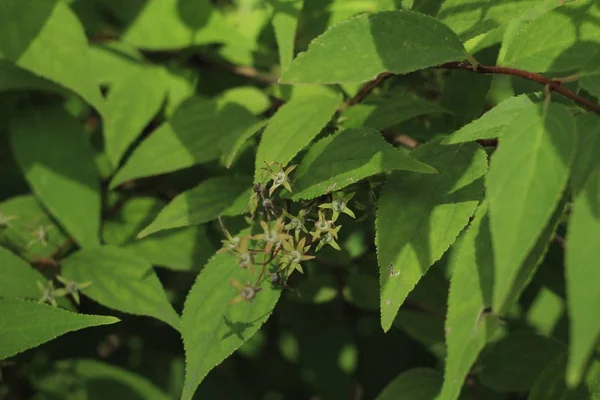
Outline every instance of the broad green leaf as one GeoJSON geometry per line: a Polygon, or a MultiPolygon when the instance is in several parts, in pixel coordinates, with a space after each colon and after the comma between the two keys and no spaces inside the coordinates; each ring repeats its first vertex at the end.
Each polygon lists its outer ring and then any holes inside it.
{"type": "Polygon", "coordinates": [[[60,86],[48,80],[38,76],[28,71],[17,66],[8,60],[0,58],[0,92],[8,92],[18,90],[37,90],[47,92],[57,93],[67,95],[69,92],[60,86]]]}
{"type": "Polygon", "coordinates": [[[37,392],[41,393],[47,398],[59,398],[67,400],[86,400],[115,398],[123,399],[167,400],[171,398],[144,377],[117,366],[90,359],[69,359],[56,362],[52,368],[39,377],[32,380],[37,392]]]}
{"type": "Polygon", "coordinates": [[[313,145],[303,159],[295,175],[292,197],[294,200],[303,199],[311,199],[333,191],[338,190],[375,174],[396,170],[404,170],[431,174],[437,172],[434,168],[413,158],[403,151],[395,148],[384,140],[380,133],[370,128],[355,128],[344,130],[336,134],[322,139],[313,145]]]}
{"type": "Polygon", "coordinates": [[[43,283],[47,280],[42,274],[30,266],[22,259],[18,257],[5,248],[0,247],[0,297],[8,297],[28,299],[37,299],[41,297],[41,293],[36,284],[37,280],[43,283]]]}
{"type": "Polygon", "coordinates": [[[54,339],[66,333],[90,327],[117,323],[119,319],[109,316],[78,314],[48,305],[20,299],[0,299],[0,338],[0,359],[5,359],[54,339]]]}
{"type": "Polygon", "coordinates": [[[431,114],[448,113],[449,111],[436,103],[403,94],[382,99],[372,103],[365,103],[352,106],[342,113],[340,120],[344,127],[349,128],[354,128],[367,127],[382,131],[393,126],[419,116],[431,114]]]}
{"type": "Polygon", "coordinates": [[[312,94],[306,94],[293,98],[279,109],[271,119],[262,135],[261,141],[257,151],[255,181],[260,180],[260,169],[265,167],[265,163],[279,162],[285,165],[301,150],[313,140],[331,119],[341,101],[341,96],[334,94],[323,88],[319,88],[312,94]]]}
{"type": "MultiPolygon", "coordinates": [[[[510,1],[502,0],[488,0],[484,2],[480,0],[445,0],[442,5],[437,16],[441,21],[452,29],[463,41],[467,40],[498,27],[518,17],[524,13],[529,9],[539,4],[541,0],[514,0],[510,1]]],[[[543,1],[550,2],[555,0],[544,0],[543,1]]]]}
{"type": "Polygon", "coordinates": [[[256,124],[258,120],[252,113],[238,104],[230,103],[220,106],[209,100],[198,98],[193,98],[181,105],[174,114],[170,121],[164,123],[136,149],[123,167],[118,172],[111,182],[113,188],[126,181],[137,178],[161,174],[178,170],[217,159],[222,155],[224,149],[229,151],[231,147],[231,140],[236,140],[240,135],[253,127],[259,128],[256,124]]]}
{"type": "Polygon", "coordinates": [[[519,95],[521,96],[512,97],[504,101],[484,114],[478,119],[468,124],[451,135],[442,142],[445,144],[454,144],[478,140],[479,139],[488,139],[502,137],[511,132],[506,129],[523,108],[532,107],[534,102],[526,95],[519,95]]]}
{"type": "Polygon", "coordinates": [[[99,177],[94,161],[93,151],[80,122],[57,106],[32,106],[24,109],[12,118],[10,130],[12,148],[16,159],[35,194],[78,244],[84,248],[99,245],[100,211],[101,206],[99,177]]]}
{"type": "MultiPolygon", "coordinates": [[[[539,235],[532,250],[530,251],[522,265],[517,269],[517,273],[508,290],[503,298],[503,303],[498,310],[508,310],[510,306],[518,301],[521,294],[530,282],[535,274],[539,265],[543,260],[548,250],[550,243],[555,235],[556,230],[563,216],[566,202],[569,199],[566,192],[560,200],[559,203],[547,224],[539,235]]],[[[503,274],[503,271],[496,269],[494,271],[496,275],[495,280],[503,282],[501,277],[497,276],[503,274]]],[[[505,290],[503,286],[496,285],[494,289],[494,297],[500,290],[505,290]]]]}
{"type": "Polygon", "coordinates": [[[600,332],[600,321],[597,317],[597,312],[600,305],[600,294],[597,288],[597,284],[600,280],[600,274],[596,266],[600,251],[598,247],[598,238],[600,234],[600,166],[595,158],[595,167],[581,187],[577,188],[575,195],[572,214],[570,218],[567,240],[566,263],[566,276],[568,307],[570,319],[570,331],[568,369],[567,382],[572,386],[579,383],[589,358],[593,354],[600,332]]]}
{"type": "Polygon", "coordinates": [[[253,86],[237,86],[220,93],[216,100],[218,105],[225,105],[228,103],[234,103],[244,107],[256,115],[262,114],[264,112],[270,107],[270,100],[266,93],[258,88],[253,86]]]}
{"type": "Polygon", "coordinates": [[[175,270],[189,271],[199,270],[214,253],[216,249],[209,236],[205,225],[199,225],[160,232],[141,239],[135,239],[137,234],[156,217],[165,204],[157,199],[149,197],[136,197],[126,202],[117,213],[104,222],[103,229],[103,240],[108,244],[131,250],[151,264],[175,270]]]}
{"type": "Polygon", "coordinates": [[[46,259],[60,252],[61,247],[70,239],[62,229],[50,216],[34,196],[27,195],[12,198],[0,203],[0,219],[6,219],[5,227],[0,229],[0,245],[5,246],[29,261],[46,259]],[[39,232],[45,232],[44,239],[40,241],[39,232]]]}
{"type": "Polygon", "coordinates": [[[80,95],[101,112],[103,102],[99,88],[92,74],[88,43],[84,31],[77,18],[64,1],[50,0],[32,0],[25,3],[18,0],[4,0],[3,11],[0,15],[0,58],[6,58],[22,68],[71,90],[80,95]]]}
{"type": "Polygon", "coordinates": [[[571,187],[575,193],[579,192],[587,180],[598,164],[600,157],[600,117],[593,113],[588,113],[578,116],[576,120],[577,134],[577,153],[573,163],[571,178],[571,187]]]}
{"type": "Polygon", "coordinates": [[[483,353],[478,363],[478,376],[485,385],[499,392],[526,391],[532,386],[545,367],[564,352],[564,345],[556,340],[532,333],[521,332],[510,334],[495,343],[483,353]]]}
{"type": "Polygon", "coordinates": [[[415,158],[436,168],[440,173],[429,175],[406,172],[395,172],[389,177],[380,197],[376,223],[376,239],[380,276],[381,295],[380,300],[382,326],[385,331],[389,329],[399,308],[408,294],[435,261],[439,260],[453,242],[472,216],[483,193],[483,181],[481,177],[487,172],[487,156],[479,145],[469,143],[451,146],[441,146],[437,140],[418,147],[412,154],[415,158]]]}
{"type": "Polygon", "coordinates": [[[130,250],[126,250],[111,246],[104,246],[88,250],[82,250],[70,256],[63,261],[61,272],[64,277],[76,282],[93,282],[89,287],[82,289],[82,293],[103,305],[129,314],[150,316],[165,322],[178,330],[180,329],[180,321],[179,317],[169,302],[161,284],[150,264],[130,250]]]}
{"type": "Polygon", "coordinates": [[[447,353],[443,386],[438,400],[454,400],[458,398],[466,378],[491,333],[494,329],[494,322],[491,317],[484,314],[484,310],[492,305],[494,266],[487,203],[483,202],[479,207],[474,219],[468,228],[458,239],[452,250],[450,260],[451,279],[445,328],[447,353]]]}
{"type": "Polygon", "coordinates": [[[184,48],[194,45],[213,43],[225,43],[239,41],[245,44],[247,40],[236,31],[234,26],[230,25],[218,9],[214,8],[209,0],[154,0],[146,3],[135,19],[129,26],[122,39],[126,42],[138,48],[153,50],[167,50],[184,48]]]}
{"type": "Polygon", "coordinates": [[[130,76],[134,74],[139,73],[147,66],[143,56],[131,46],[125,43],[116,41],[110,41],[93,44],[90,48],[90,58],[94,69],[93,73],[97,82],[101,85],[112,85],[123,80],[123,76],[130,76]]]}
{"type": "Polygon", "coordinates": [[[455,60],[464,59],[466,55],[463,45],[455,34],[446,26],[433,18],[417,13],[406,11],[388,11],[372,14],[364,14],[338,24],[313,41],[306,52],[299,55],[280,79],[281,83],[291,84],[306,83],[359,83],[373,79],[382,72],[389,72],[403,74],[455,60]]]}
{"type": "Polygon", "coordinates": [[[222,143],[222,162],[228,169],[234,164],[236,157],[245,144],[255,135],[257,134],[268,124],[269,120],[261,120],[249,126],[247,129],[237,131],[226,141],[222,143]]]}
{"type": "Polygon", "coordinates": [[[205,180],[197,186],[179,195],[160,212],[154,221],[137,235],[140,239],[157,231],[204,223],[215,219],[224,213],[235,201],[241,195],[251,186],[251,179],[243,177],[219,177],[205,180]]]}
{"type": "Polygon", "coordinates": [[[269,3],[273,10],[273,14],[271,22],[273,27],[278,47],[280,64],[282,71],[286,71],[291,63],[294,56],[294,48],[296,36],[296,30],[298,22],[298,16],[303,6],[304,0],[269,0],[269,3]]]}
{"type": "MultiPolygon", "coordinates": [[[[461,127],[470,122],[480,117],[484,110],[492,82],[493,76],[478,74],[474,76],[472,72],[460,70],[452,70],[446,79],[440,100],[440,104],[451,112],[451,116],[445,118],[453,129],[461,127]]],[[[479,62],[485,63],[489,61],[494,62],[497,52],[493,48],[492,51],[483,51],[476,54],[479,62]]]]}
{"type": "Polygon", "coordinates": [[[508,126],[499,146],[492,158],[490,171],[486,177],[487,197],[489,201],[490,223],[496,270],[493,309],[500,314],[504,311],[521,266],[536,244],[539,237],[551,218],[561,198],[569,177],[569,170],[575,151],[575,125],[574,120],[566,108],[557,103],[524,108],[508,126]]]}
{"type": "Polygon", "coordinates": [[[598,400],[600,392],[600,362],[594,360],[591,364],[585,376],[585,381],[575,388],[568,388],[564,379],[567,368],[567,355],[563,354],[545,367],[533,385],[529,394],[528,400],[576,400],[583,399],[598,400]]]}
{"type": "Polygon", "coordinates": [[[386,386],[382,392],[377,396],[376,400],[435,400],[442,384],[442,376],[439,372],[432,369],[424,368],[415,368],[402,373],[386,386]]]}
{"type": "Polygon", "coordinates": [[[104,109],[104,137],[106,152],[113,166],[117,167],[121,158],[127,149],[157,113],[162,105],[165,97],[164,71],[158,68],[149,67],[125,76],[111,86],[104,109]]]}
{"type": "Polygon", "coordinates": [[[600,51],[594,56],[592,57],[584,67],[579,74],[580,76],[579,83],[581,87],[596,97],[600,97],[600,51]]]}
{"type": "Polygon", "coordinates": [[[280,290],[272,288],[267,279],[260,284],[261,289],[251,303],[245,301],[235,304],[228,303],[237,296],[238,291],[229,282],[234,279],[243,284],[254,277],[240,267],[235,257],[227,253],[221,253],[213,257],[198,276],[186,300],[182,317],[182,333],[186,357],[186,369],[182,400],[190,400],[199,385],[211,369],[220,363],[257,332],[263,323],[268,319],[280,296],[280,290]]]}
{"type": "Polygon", "coordinates": [[[600,49],[600,26],[595,21],[600,15],[600,4],[594,0],[584,0],[565,5],[542,15],[528,23],[525,27],[516,34],[508,45],[504,59],[503,65],[535,72],[543,72],[547,71],[560,72],[583,68],[600,49]]]}

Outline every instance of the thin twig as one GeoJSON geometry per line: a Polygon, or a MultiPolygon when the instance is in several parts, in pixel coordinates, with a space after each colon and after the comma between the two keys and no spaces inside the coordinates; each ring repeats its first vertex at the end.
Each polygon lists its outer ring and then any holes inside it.
{"type": "Polygon", "coordinates": [[[483,74],[492,74],[516,76],[528,80],[533,81],[548,87],[550,91],[555,91],[596,113],[600,114],[600,105],[593,102],[583,97],[578,95],[562,86],[561,81],[546,77],[540,74],[508,67],[496,66],[490,66],[479,64],[476,72],[470,63],[460,62],[449,62],[437,66],[437,68],[448,69],[458,69],[483,74]]]}
{"type": "Polygon", "coordinates": [[[393,73],[385,72],[379,75],[373,80],[366,83],[359,91],[356,95],[349,99],[346,103],[347,106],[351,106],[358,103],[362,102],[376,87],[380,86],[383,82],[389,78],[394,75],[393,73]]]}

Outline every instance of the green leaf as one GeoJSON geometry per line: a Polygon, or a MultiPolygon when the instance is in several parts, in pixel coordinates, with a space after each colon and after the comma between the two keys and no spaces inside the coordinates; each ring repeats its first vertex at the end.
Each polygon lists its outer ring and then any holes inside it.
{"type": "Polygon", "coordinates": [[[273,10],[273,15],[271,21],[274,31],[278,47],[281,70],[286,71],[291,63],[294,56],[294,48],[296,36],[296,31],[298,23],[298,17],[304,4],[304,0],[269,0],[269,3],[273,10]]]}
{"type": "MultiPolygon", "coordinates": [[[[531,281],[539,265],[543,260],[548,250],[550,243],[555,235],[556,230],[563,216],[566,203],[568,199],[567,193],[564,193],[550,220],[539,235],[534,246],[521,266],[518,266],[516,275],[504,297],[503,303],[500,310],[509,310],[510,306],[518,300],[523,291],[531,281]]],[[[495,269],[495,280],[502,281],[503,270],[495,269]]],[[[494,289],[494,295],[505,288],[497,284],[494,289]]]]}
{"type": "Polygon", "coordinates": [[[103,305],[129,314],[149,316],[156,318],[170,325],[178,331],[180,327],[180,319],[169,302],[161,284],[150,264],[131,251],[111,246],[103,246],[97,248],[79,251],[65,259],[62,263],[62,275],[68,279],[77,282],[93,282],[89,287],[82,289],[82,293],[103,305]]]}
{"type": "Polygon", "coordinates": [[[341,101],[341,96],[333,93],[324,88],[317,88],[314,93],[294,97],[279,109],[271,119],[262,135],[261,141],[257,151],[255,180],[259,180],[260,169],[265,167],[265,162],[279,162],[285,165],[301,150],[313,140],[331,119],[341,101]]]}
{"type": "Polygon", "coordinates": [[[442,376],[439,372],[432,369],[424,368],[415,368],[402,373],[386,386],[382,392],[377,396],[376,400],[435,400],[440,388],[442,384],[442,376]]]}
{"type": "Polygon", "coordinates": [[[12,250],[28,261],[46,259],[57,253],[68,239],[66,233],[56,223],[33,195],[27,195],[12,198],[0,203],[0,216],[8,219],[5,229],[0,228],[0,244],[12,250]],[[43,229],[46,233],[45,241],[38,240],[35,232],[43,229]]]}
{"type": "Polygon", "coordinates": [[[579,74],[580,77],[579,82],[580,86],[596,97],[600,97],[600,52],[599,52],[589,60],[579,74]]]}
{"type": "Polygon", "coordinates": [[[208,179],[197,186],[179,195],[160,212],[154,221],[141,232],[137,237],[142,238],[155,232],[162,230],[181,227],[208,222],[223,214],[247,189],[251,184],[251,179],[243,177],[219,177],[208,179]]]}
{"type": "Polygon", "coordinates": [[[582,384],[575,388],[568,388],[564,380],[567,368],[567,359],[566,354],[563,354],[545,367],[535,382],[531,389],[528,400],[567,400],[590,399],[596,400],[600,391],[600,362],[594,360],[586,374],[585,380],[582,384]]]}
{"type": "Polygon", "coordinates": [[[45,371],[43,375],[33,380],[34,388],[46,398],[72,400],[81,400],[106,398],[160,400],[169,400],[168,396],[144,377],[117,366],[90,359],[69,359],[56,362],[49,371],[45,371]]]}
{"type": "Polygon", "coordinates": [[[438,19],[448,26],[464,41],[468,40],[483,33],[498,27],[518,17],[523,14],[529,9],[539,4],[539,0],[515,0],[511,1],[499,0],[488,0],[484,2],[480,0],[446,0],[443,3],[438,14],[438,19]]]}
{"type": "Polygon", "coordinates": [[[372,103],[357,104],[349,108],[341,114],[340,120],[345,128],[352,128],[369,127],[381,131],[416,117],[430,114],[449,113],[449,111],[436,103],[402,94],[388,98],[384,98],[372,103]]]}
{"type": "Polygon", "coordinates": [[[587,179],[575,194],[572,214],[569,221],[566,255],[566,270],[565,275],[568,294],[567,298],[570,319],[569,354],[567,378],[569,385],[573,386],[579,383],[583,374],[585,367],[597,344],[598,336],[600,332],[600,320],[596,317],[600,300],[600,294],[597,289],[597,284],[600,280],[600,274],[596,266],[600,253],[597,240],[600,234],[600,166],[594,159],[596,166],[587,179]]]}
{"type": "Polygon", "coordinates": [[[234,43],[238,41],[245,44],[248,40],[240,35],[235,29],[217,9],[213,7],[209,0],[153,0],[145,5],[135,19],[129,26],[123,37],[124,41],[138,48],[153,50],[170,50],[183,48],[194,45],[213,43],[234,43]]]}
{"type": "Polygon", "coordinates": [[[94,326],[106,325],[116,323],[119,319],[109,316],[78,314],[48,305],[20,299],[0,299],[0,338],[0,359],[5,359],[54,339],[66,333],[94,326]]]}
{"type": "Polygon", "coordinates": [[[450,263],[451,276],[447,315],[445,325],[447,353],[443,386],[438,400],[454,400],[458,398],[466,378],[478,356],[495,327],[494,321],[490,315],[485,315],[484,310],[491,306],[493,291],[494,267],[487,203],[483,202],[479,207],[474,219],[468,228],[458,239],[451,252],[450,263]]]}
{"type": "Polygon", "coordinates": [[[0,58],[0,92],[9,92],[17,90],[36,90],[54,93],[58,93],[66,96],[69,92],[60,86],[48,80],[38,76],[26,70],[20,68],[8,60],[0,58]]]}
{"type": "Polygon", "coordinates": [[[112,189],[125,181],[137,178],[161,174],[178,170],[217,159],[222,155],[224,149],[230,149],[232,141],[252,127],[259,128],[256,124],[258,120],[252,113],[238,104],[230,103],[220,106],[215,102],[199,98],[192,98],[179,107],[169,122],[164,123],[137,148],[111,182],[112,189]]]}
{"type": "Polygon", "coordinates": [[[251,125],[247,129],[236,131],[229,140],[222,143],[222,163],[229,169],[235,161],[236,157],[245,144],[255,135],[257,134],[268,124],[269,120],[261,120],[251,125]]]}
{"type": "Polygon", "coordinates": [[[158,68],[149,67],[123,77],[111,86],[104,110],[104,136],[106,152],[113,166],[118,166],[121,158],[127,149],[161,108],[165,97],[164,71],[158,68]]]}
{"type": "Polygon", "coordinates": [[[190,400],[196,389],[211,369],[220,363],[257,332],[261,325],[268,319],[280,296],[280,291],[272,288],[266,279],[259,285],[262,289],[251,303],[245,301],[232,305],[228,304],[237,294],[237,290],[230,283],[230,279],[236,279],[242,284],[252,277],[246,270],[240,268],[235,257],[227,253],[221,253],[213,257],[199,275],[186,300],[182,317],[182,333],[186,355],[186,375],[181,400],[190,400]]]}
{"type": "Polygon", "coordinates": [[[18,0],[4,0],[3,11],[0,15],[0,58],[5,58],[13,62],[19,67],[52,81],[80,95],[98,110],[102,111],[103,100],[99,88],[92,74],[88,45],[84,30],[77,18],[65,2],[54,0],[33,0],[26,3],[18,0]]]}
{"type": "Polygon", "coordinates": [[[34,269],[23,260],[4,248],[0,247],[0,280],[0,297],[10,297],[26,299],[37,299],[41,297],[41,293],[37,286],[36,282],[39,281],[43,283],[47,280],[41,273],[34,269]]]}
{"type": "Polygon", "coordinates": [[[566,108],[557,103],[524,108],[512,122],[506,127],[506,131],[511,133],[502,137],[500,146],[494,154],[486,181],[490,213],[490,223],[496,268],[493,307],[496,312],[503,313],[521,266],[536,244],[538,238],[550,220],[561,198],[569,177],[569,170],[575,151],[575,125],[574,120],[566,108]]]}
{"type": "Polygon", "coordinates": [[[483,192],[483,182],[480,178],[487,172],[487,156],[480,146],[468,143],[449,147],[440,145],[437,140],[418,147],[413,153],[414,157],[435,167],[440,173],[431,175],[402,172],[395,172],[389,177],[380,197],[376,223],[376,240],[380,270],[381,304],[381,321],[383,329],[387,331],[391,325],[398,310],[408,294],[432,264],[442,256],[468,222],[475,210],[483,192]]]}
{"type": "Polygon", "coordinates": [[[577,136],[577,153],[573,163],[571,178],[571,188],[576,194],[580,191],[589,177],[596,167],[600,158],[600,117],[593,113],[586,113],[576,118],[577,136]]]}
{"type": "Polygon", "coordinates": [[[32,106],[24,109],[12,118],[10,130],[12,147],[16,159],[26,178],[36,195],[79,245],[83,247],[99,246],[100,210],[100,186],[99,177],[94,161],[93,151],[80,122],[57,106],[32,106]]]}
{"type": "Polygon", "coordinates": [[[545,367],[564,352],[564,345],[556,340],[535,334],[522,332],[510,334],[494,344],[483,353],[479,361],[478,376],[485,385],[499,392],[526,391],[530,388],[545,367]]]}
{"type": "Polygon", "coordinates": [[[504,59],[503,65],[535,72],[543,72],[550,71],[557,72],[568,71],[581,68],[600,50],[600,27],[593,19],[600,17],[600,6],[595,0],[586,0],[571,3],[544,14],[534,19],[515,35],[508,45],[504,59]]]}
{"type": "Polygon", "coordinates": [[[271,103],[269,98],[265,92],[254,86],[237,86],[220,93],[216,99],[218,105],[225,105],[228,103],[234,103],[246,108],[254,114],[259,115],[265,112],[270,107],[271,103]]]}
{"type": "Polygon", "coordinates": [[[339,190],[372,175],[395,170],[404,170],[430,174],[437,172],[434,168],[411,157],[402,150],[395,148],[384,140],[380,133],[370,128],[360,128],[345,130],[320,140],[311,147],[298,167],[292,187],[293,191],[292,196],[293,200],[304,199],[311,199],[335,190],[339,190]]]}
{"type": "Polygon", "coordinates": [[[131,76],[143,70],[147,66],[143,56],[131,46],[125,43],[116,41],[109,41],[93,44],[90,48],[90,57],[93,68],[93,73],[97,81],[101,85],[108,85],[110,86],[123,80],[123,76],[131,76]]]}
{"type": "Polygon", "coordinates": [[[136,197],[126,202],[117,213],[104,222],[103,229],[103,240],[108,244],[131,250],[151,264],[175,270],[186,271],[199,270],[217,250],[209,237],[206,225],[199,225],[160,232],[141,239],[135,239],[137,234],[154,219],[165,204],[157,199],[149,197],[136,197]]]}
{"type": "Polygon", "coordinates": [[[498,138],[511,133],[506,129],[517,116],[521,109],[534,106],[532,100],[526,95],[519,95],[521,96],[512,97],[504,101],[484,114],[478,119],[468,124],[451,135],[442,142],[445,144],[454,144],[484,139],[498,138]]]}
{"type": "Polygon", "coordinates": [[[389,72],[403,74],[433,66],[446,62],[466,58],[466,52],[458,37],[446,26],[433,18],[417,13],[406,11],[388,11],[372,14],[364,14],[338,24],[313,41],[306,52],[299,55],[279,81],[287,84],[310,83],[359,83],[373,79],[382,72],[389,72]]]}

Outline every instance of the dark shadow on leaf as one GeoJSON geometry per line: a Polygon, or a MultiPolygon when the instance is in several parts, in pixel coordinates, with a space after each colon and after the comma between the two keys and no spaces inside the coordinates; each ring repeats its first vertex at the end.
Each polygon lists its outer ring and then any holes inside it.
{"type": "Polygon", "coordinates": [[[0,52],[5,57],[15,62],[24,54],[29,47],[43,29],[54,10],[60,4],[53,1],[22,2],[20,1],[12,1],[2,5],[2,13],[6,16],[0,19],[0,23],[3,27],[0,37],[0,52]]]}
{"type": "Polygon", "coordinates": [[[214,10],[209,0],[177,0],[177,11],[180,19],[186,26],[195,31],[201,30],[208,22],[214,10]]]}

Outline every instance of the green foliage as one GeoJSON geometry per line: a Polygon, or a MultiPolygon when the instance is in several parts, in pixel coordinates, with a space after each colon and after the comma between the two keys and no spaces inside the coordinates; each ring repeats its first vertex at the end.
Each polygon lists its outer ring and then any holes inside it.
{"type": "Polygon", "coordinates": [[[107,316],[78,314],[59,308],[26,300],[3,298],[0,302],[0,309],[3,317],[0,326],[0,358],[4,359],[51,340],[66,333],[90,327],[116,323],[119,319],[107,316]]]}
{"type": "Polygon", "coordinates": [[[0,15],[0,399],[223,399],[600,400],[599,238],[600,229],[600,3],[596,0],[128,0],[3,0],[0,15]]]}

